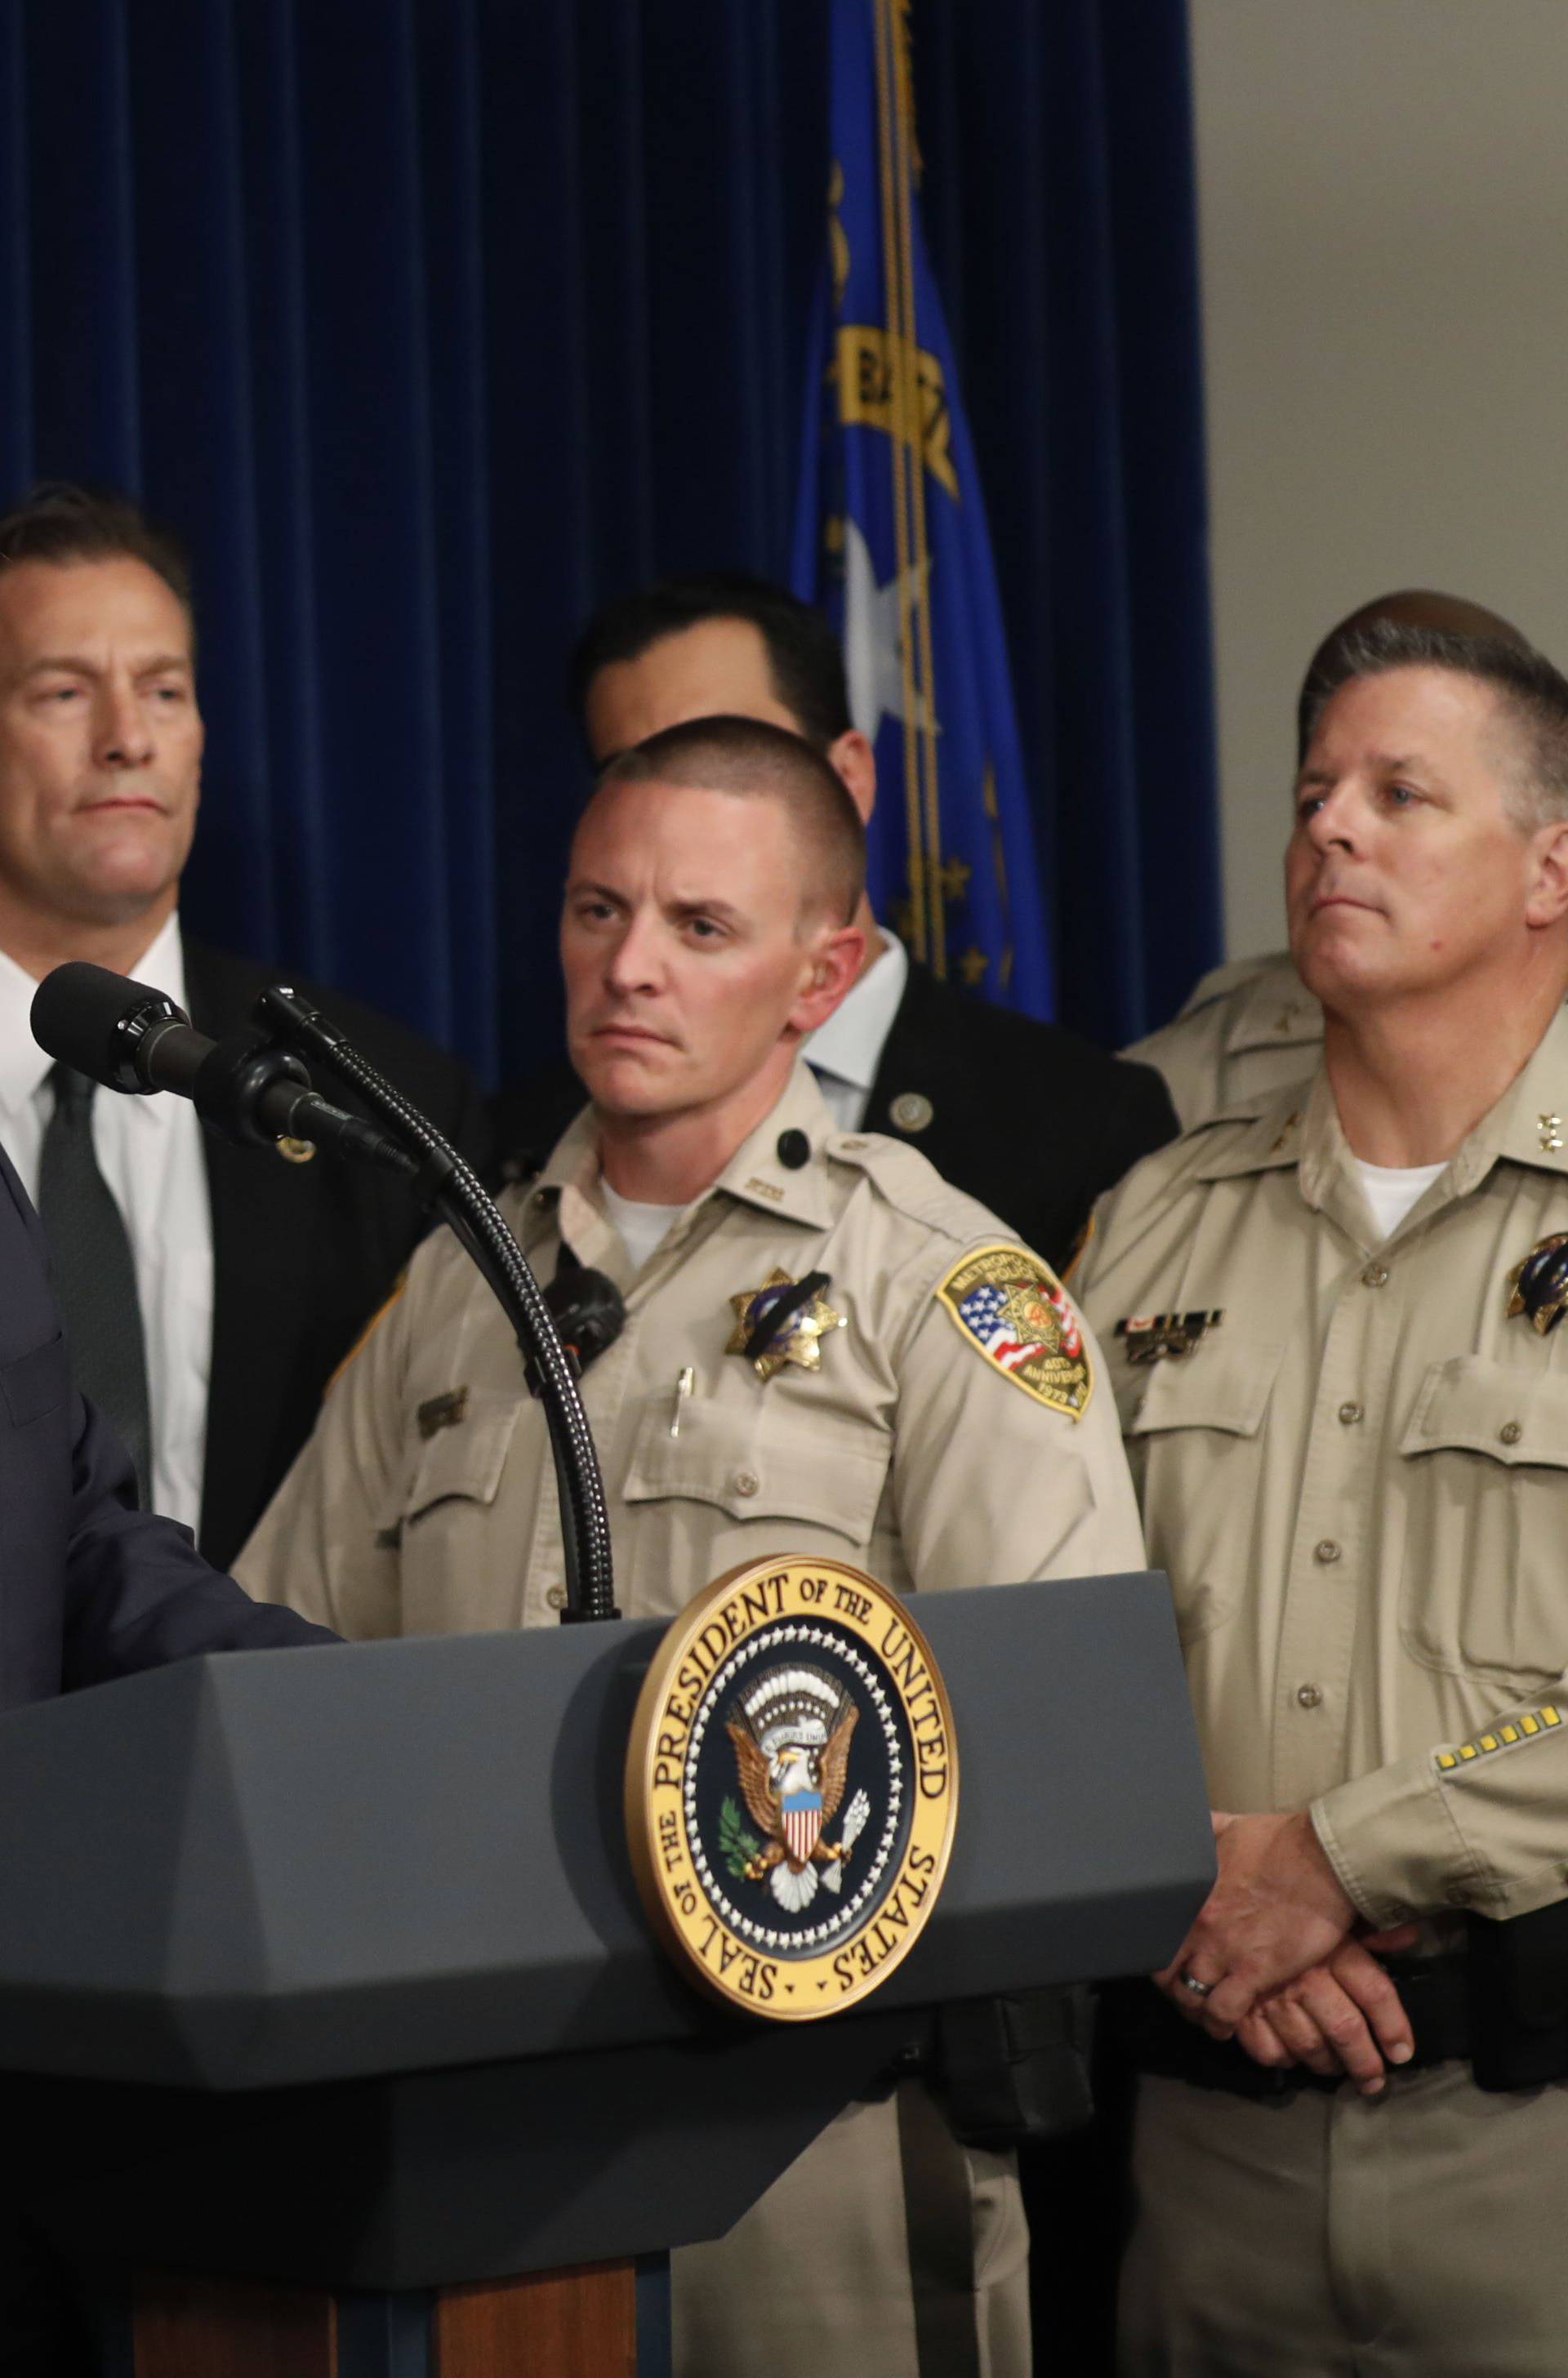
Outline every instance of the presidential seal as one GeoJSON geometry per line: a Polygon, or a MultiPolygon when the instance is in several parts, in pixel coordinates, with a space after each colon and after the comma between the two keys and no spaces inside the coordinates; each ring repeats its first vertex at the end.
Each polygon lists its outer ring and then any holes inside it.
{"type": "Polygon", "coordinates": [[[675,1621],[658,1649],[639,1698],[626,1768],[626,1823],[640,1891],[655,1929],[690,1976],[730,2002],[773,2020],[811,2020],[850,2006],[876,1988],[909,1952],[933,1911],[947,1866],[957,1812],[958,1762],[950,1705],[931,1653],[906,1602],[857,1568],[786,1556],[741,1567],[715,1582],[675,1621]]]}

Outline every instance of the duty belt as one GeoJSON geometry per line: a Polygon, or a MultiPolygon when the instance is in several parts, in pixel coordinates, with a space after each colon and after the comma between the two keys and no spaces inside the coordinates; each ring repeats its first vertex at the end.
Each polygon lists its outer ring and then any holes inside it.
{"type": "MultiPolygon", "coordinates": [[[[1300,2065],[1274,2069],[1257,2064],[1236,2042],[1216,2040],[1180,2013],[1152,1983],[1140,1980],[1111,1983],[1102,1992],[1101,2012],[1104,2041],[1113,2058],[1136,2071],[1263,2102],[1286,2103],[1301,2090],[1333,2091],[1350,2076],[1341,2072],[1321,2076],[1300,2065]]],[[[1474,2053],[1469,1976],[1465,1956],[1384,1960],[1409,2021],[1415,2043],[1414,2055],[1395,2071],[1405,2072],[1452,2060],[1469,2060],[1474,2053]]]]}

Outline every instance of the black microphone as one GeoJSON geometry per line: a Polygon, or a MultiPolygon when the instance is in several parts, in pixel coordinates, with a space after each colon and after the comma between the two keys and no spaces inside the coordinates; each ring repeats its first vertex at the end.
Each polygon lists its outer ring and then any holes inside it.
{"type": "Polygon", "coordinates": [[[302,1061],[253,1032],[240,1032],[216,1042],[192,1027],[183,1011],[166,994],[85,961],[58,967],[40,982],[30,1014],[33,1038],[48,1054],[103,1087],[134,1095],[164,1090],[191,1099],[209,1128],[243,1144],[266,1147],[284,1139],[312,1143],[408,1175],[417,1168],[402,1148],[377,1127],[330,1104],[314,1091],[302,1061]]]}

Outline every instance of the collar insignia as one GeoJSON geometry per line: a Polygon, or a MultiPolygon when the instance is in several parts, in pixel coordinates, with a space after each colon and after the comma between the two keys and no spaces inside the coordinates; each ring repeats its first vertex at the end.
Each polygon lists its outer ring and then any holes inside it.
{"type": "Polygon", "coordinates": [[[1116,1321],[1113,1334],[1123,1340],[1129,1363],[1149,1364],[1166,1357],[1178,1358],[1192,1352],[1209,1328],[1220,1326],[1224,1316],[1222,1308],[1206,1311],[1133,1316],[1116,1321]]]}
{"type": "Polygon", "coordinates": [[[826,1274],[813,1272],[797,1283],[784,1271],[775,1268],[758,1289],[731,1295],[729,1301],[735,1315],[735,1327],[725,1351],[750,1360],[759,1378],[766,1383],[790,1363],[814,1373],[821,1368],[821,1340],[829,1331],[846,1326],[846,1316],[834,1311],[822,1292],[829,1283],[826,1274]]]}
{"type": "Polygon", "coordinates": [[[1563,1149],[1564,1142],[1562,1134],[1562,1119],[1557,1113],[1541,1113],[1537,1117],[1540,1152],[1556,1152],[1563,1149]]]}
{"type": "Polygon", "coordinates": [[[1526,1315],[1535,1330],[1543,1337],[1554,1327],[1568,1306],[1568,1234],[1557,1234],[1542,1239],[1509,1275],[1510,1296],[1506,1316],[1526,1315]]]}

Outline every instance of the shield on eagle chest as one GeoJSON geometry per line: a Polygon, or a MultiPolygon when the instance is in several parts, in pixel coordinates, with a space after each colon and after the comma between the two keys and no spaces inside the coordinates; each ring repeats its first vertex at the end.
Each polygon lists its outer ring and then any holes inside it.
{"type": "Polygon", "coordinates": [[[802,1868],[812,1855],[821,1832],[823,1820],[823,1796],[819,1791],[804,1790],[785,1796],[781,1803],[784,1835],[793,1864],[802,1868]]]}

